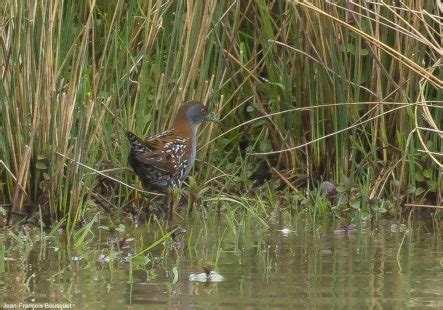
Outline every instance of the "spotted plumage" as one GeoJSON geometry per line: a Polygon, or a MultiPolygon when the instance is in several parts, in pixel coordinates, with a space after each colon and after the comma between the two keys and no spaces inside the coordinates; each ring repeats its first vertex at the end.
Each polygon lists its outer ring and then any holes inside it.
{"type": "Polygon", "coordinates": [[[143,183],[144,187],[165,192],[170,188],[174,188],[179,187],[189,174],[194,164],[196,153],[196,126],[207,119],[214,120],[213,116],[209,114],[205,106],[197,102],[190,102],[181,106],[171,128],[160,134],[155,135],[142,139],[130,132],[126,133],[131,146],[131,150],[128,159],[130,165],[143,183]]]}
{"type": "Polygon", "coordinates": [[[185,173],[188,167],[188,162],[187,158],[188,148],[192,147],[189,142],[189,138],[180,137],[175,134],[173,130],[167,130],[164,133],[150,137],[144,140],[142,140],[130,132],[126,133],[131,145],[131,151],[128,158],[129,163],[141,180],[145,187],[151,188],[163,191],[167,188],[174,187],[179,187],[181,182],[185,178],[185,173]]]}

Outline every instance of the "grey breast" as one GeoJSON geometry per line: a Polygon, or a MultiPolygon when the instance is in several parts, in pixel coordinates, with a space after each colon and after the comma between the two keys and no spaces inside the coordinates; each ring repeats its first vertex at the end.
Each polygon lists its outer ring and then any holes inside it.
{"type": "Polygon", "coordinates": [[[194,124],[191,126],[192,130],[192,136],[190,140],[191,144],[191,151],[186,167],[183,177],[184,178],[186,178],[189,174],[193,167],[195,161],[196,155],[196,127],[194,124]]]}

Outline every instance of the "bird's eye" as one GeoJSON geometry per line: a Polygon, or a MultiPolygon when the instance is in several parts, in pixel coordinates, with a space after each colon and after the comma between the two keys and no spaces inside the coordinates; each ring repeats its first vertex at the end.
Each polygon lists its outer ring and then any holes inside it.
{"type": "Polygon", "coordinates": [[[200,113],[203,115],[205,115],[207,112],[206,108],[201,108],[200,113]]]}

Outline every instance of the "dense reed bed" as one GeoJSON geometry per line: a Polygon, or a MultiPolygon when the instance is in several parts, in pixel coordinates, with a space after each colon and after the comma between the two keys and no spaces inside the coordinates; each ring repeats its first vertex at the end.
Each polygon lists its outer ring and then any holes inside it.
{"type": "Polygon", "coordinates": [[[183,193],[189,204],[200,208],[205,202],[218,207],[243,208],[257,214],[278,207],[344,216],[358,210],[362,216],[406,211],[419,205],[437,208],[442,205],[442,135],[441,10],[436,1],[381,2],[377,1],[166,1],[9,1],[1,3],[0,26],[1,121],[0,126],[0,202],[18,214],[41,209],[43,218],[65,221],[70,228],[92,210],[105,209],[115,213],[137,203],[138,208],[148,205],[151,197],[132,189],[141,187],[126,162],[129,147],[124,134],[127,128],[142,136],[165,130],[181,102],[192,99],[205,101],[222,120],[221,124],[200,127],[198,163],[183,193]]]}

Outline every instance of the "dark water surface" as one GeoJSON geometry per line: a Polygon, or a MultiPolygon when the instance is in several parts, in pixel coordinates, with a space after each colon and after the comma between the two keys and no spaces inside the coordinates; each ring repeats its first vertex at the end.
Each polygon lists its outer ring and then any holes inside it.
{"type": "Polygon", "coordinates": [[[395,309],[433,307],[443,309],[443,223],[439,221],[415,221],[405,226],[385,220],[371,228],[365,223],[345,224],[337,222],[296,219],[286,215],[278,215],[268,220],[267,225],[246,215],[241,218],[193,215],[179,223],[188,230],[181,242],[173,242],[169,239],[150,251],[148,264],[142,267],[132,266],[124,260],[131,251],[138,252],[162,236],[156,222],[131,230],[128,223],[124,233],[110,233],[99,229],[86,236],[83,246],[67,245],[62,238],[47,238],[44,244],[39,241],[39,230],[27,232],[33,241],[30,245],[27,238],[22,237],[23,244],[19,244],[7,232],[2,236],[4,261],[0,263],[0,307],[16,303],[73,303],[77,309],[210,308],[310,308],[340,309],[357,307],[395,309]],[[215,269],[225,280],[218,283],[189,282],[189,274],[202,272],[202,265],[215,264],[215,269]],[[124,249],[120,254],[114,241],[119,240],[124,249]],[[129,239],[122,244],[121,239],[125,236],[129,239]]]}

